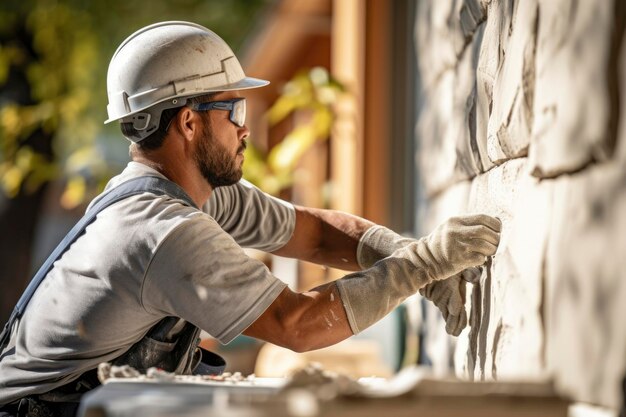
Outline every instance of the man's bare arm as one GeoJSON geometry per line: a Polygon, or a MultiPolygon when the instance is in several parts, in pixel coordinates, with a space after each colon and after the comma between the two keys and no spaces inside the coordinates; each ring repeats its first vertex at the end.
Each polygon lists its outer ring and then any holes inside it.
{"type": "Polygon", "coordinates": [[[270,306],[249,328],[244,331],[245,335],[253,337],[299,352],[303,352],[330,346],[353,335],[346,314],[337,286],[333,283],[328,283],[304,293],[295,293],[286,287],[270,306]]]}
{"type": "MultiPolygon", "coordinates": [[[[402,301],[433,281],[441,281],[468,268],[480,265],[496,252],[500,237],[501,223],[497,219],[483,215],[472,215],[450,219],[442,224],[426,237],[412,242],[394,252],[365,270],[351,273],[340,279],[300,294],[285,288],[269,308],[243,333],[297,351],[305,351],[329,346],[365,329],[397,307],[402,301]]],[[[296,236],[303,239],[306,248],[306,237],[296,236]]],[[[357,264],[356,259],[352,256],[352,263],[357,264]]],[[[300,228],[299,234],[307,230],[300,228]]]]}
{"type": "Polygon", "coordinates": [[[359,240],[365,231],[375,224],[361,218],[339,211],[311,208],[296,206],[296,222],[293,236],[285,246],[274,252],[276,255],[294,258],[351,271],[361,270],[356,258],[356,253],[359,240]]]}

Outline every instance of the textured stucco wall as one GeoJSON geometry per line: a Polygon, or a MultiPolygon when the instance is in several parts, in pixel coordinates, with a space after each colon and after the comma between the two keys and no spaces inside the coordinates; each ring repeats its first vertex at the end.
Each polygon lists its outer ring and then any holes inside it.
{"type": "Polygon", "coordinates": [[[560,388],[576,399],[617,408],[621,403],[620,383],[626,372],[626,45],[624,30],[626,4],[623,0],[420,0],[415,28],[423,106],[418,123],[418,166],[428,202],[422,226],[426,232],[451,214],[482,212],[497,216],[504,222],[500,248],[476,287],[468,289],[467,309],[471,314],[471,324],[456,341],[453,360],[456,373],[475,380],[553,376],[560,388]]]}

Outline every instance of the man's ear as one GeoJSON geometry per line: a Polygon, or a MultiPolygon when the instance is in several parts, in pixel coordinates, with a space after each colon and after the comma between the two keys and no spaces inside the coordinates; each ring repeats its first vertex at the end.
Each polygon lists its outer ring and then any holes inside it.
{"type": "Polygon", "coordinates": [[[201,121],[198,114],[189,108],[188,107],[184,107],[177,113],[175,123],[176,123],[176,127],[180,133],[186,140],[190,141],[194,138],[197,133],[198,129],[202,129],[201,121]]]}

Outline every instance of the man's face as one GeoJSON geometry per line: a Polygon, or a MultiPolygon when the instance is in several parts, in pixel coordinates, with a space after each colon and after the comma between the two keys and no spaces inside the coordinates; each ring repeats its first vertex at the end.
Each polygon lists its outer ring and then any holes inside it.
{"type": "MultiPolygon", "coordinates": [[[[212,110],[200,113],[205,123],[195,151],[195,161],[202,175],[213,188],[235,184],[242,178],[243,153],[246,148],[245,140],[249,133],[247,127],[238,127],[229,120],[229,112],[221,110],[212,110]]],[[[211,101],[226,100],[240,96],[235,92],[224,92],[215,96],[211,101]]]]}

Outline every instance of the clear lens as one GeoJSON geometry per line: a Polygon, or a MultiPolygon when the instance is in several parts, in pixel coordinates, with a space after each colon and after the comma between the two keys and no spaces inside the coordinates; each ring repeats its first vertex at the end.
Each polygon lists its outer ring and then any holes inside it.
{"type": "Polygon", "coordinates": [[[246,102],[245,98],[232,99],[232,100],[208,102],[192,105],[190,106],[193,110],[198,111],[221,110],[229,111],[229,120],[241,128],[245,125],[246,113],[246,102]]]}
{"type": "Polygon", "coordinates": [[[233,108],[230,115],[231,121],[237,125],[237,126],[242,127],[245,125],[246,113],[246,100],[242,99],[237,101],[233,103],[233,108]]]}

